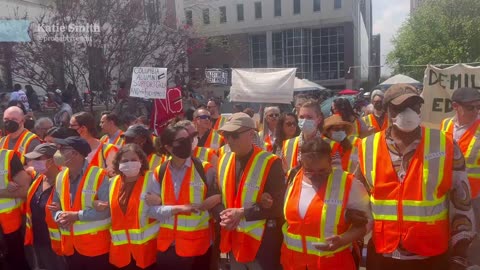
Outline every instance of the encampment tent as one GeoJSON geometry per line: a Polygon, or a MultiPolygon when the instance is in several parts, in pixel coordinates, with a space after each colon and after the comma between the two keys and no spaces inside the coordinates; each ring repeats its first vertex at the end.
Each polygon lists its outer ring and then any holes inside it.
{"type": "Polygon", "coordinates": [[[392,77],[391,77],[375,87],[375,89],[380,89],[384,90],[388,89],[391,85],[402,83],[405,83],[410,84],[418,88],[422,87],[422,83],[408,76],[401,74],[399,74],[392,77]]]}

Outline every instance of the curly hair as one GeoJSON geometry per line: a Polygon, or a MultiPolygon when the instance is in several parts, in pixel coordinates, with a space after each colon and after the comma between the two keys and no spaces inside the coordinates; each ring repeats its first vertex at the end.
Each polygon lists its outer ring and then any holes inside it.
{"type": "Polygon", "coordinates": [[[131,151],[134,152],[140,159],[140,161],[142,165],[140,171],[140,175],[144,175],[146,171],[150,170],[149,169],[149,165],[146,154],[145,154],[140,146],[136,144],[131,143],[123,146],[120,149],[115,156],[113,162],[113,168],[115,173],[119,175],[123,175],[119,169],[120,162],[124,153],[131,151]]]}

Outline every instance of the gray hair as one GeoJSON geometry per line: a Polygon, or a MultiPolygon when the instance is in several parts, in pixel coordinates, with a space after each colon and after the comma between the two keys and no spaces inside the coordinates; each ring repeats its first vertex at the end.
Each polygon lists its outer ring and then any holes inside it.
{"type": "Polygon", "coordinates": [[[45,123],[49,124],[50,126],[54,126],[54,124],[52,120],[48,117],[42,117],[38,119],[37,119],[34,126],[35,129],[39,128],[40,126],[41,125],[45,123]]]}
{"type": "Polygon", "coordinates": [[[278,113],[280,113],[280,111],[279,107],[275,106],[269,106],[271,107],[266,107],[264,110],[264,117],[266,117],[268,113],[274,111],[278,113]]]}
{"type": "Polygon", "coordinates": [[[373,99],[377,96],[379,96],[383,98],[384,96],[384,92],[382,90],[376,89],[378,90],[374,90],[371,95],[371,101],[373,101],[373,99]]]}

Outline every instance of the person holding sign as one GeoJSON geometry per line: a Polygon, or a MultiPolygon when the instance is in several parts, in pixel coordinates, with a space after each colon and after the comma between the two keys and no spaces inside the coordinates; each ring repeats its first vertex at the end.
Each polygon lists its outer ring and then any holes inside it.
{"type": "Polygon", "coordinates": [[[460,149],[451,138],[440,131],[421,126],[420,109],[424,101],[415,88],[407,84],[392,85],[386,92],[383,103],[393,125],[385,130],[363,139],[359,147],[359,169],[356,173],[356,178],[364,182],[369,190],[372,213],[374,222],[372,237],[368,247],[367,258],[367,269],[371,270],[420,269],[464,269],[467,264],[466,251],[476,234],[472,231],[474,218],[471,202],[469,184],[466,176],[464,159],[460,149]]]}

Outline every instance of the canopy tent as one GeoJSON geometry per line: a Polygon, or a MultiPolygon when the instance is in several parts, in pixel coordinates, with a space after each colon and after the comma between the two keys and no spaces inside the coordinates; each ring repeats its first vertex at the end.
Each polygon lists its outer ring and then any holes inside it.
{"type": "Polygon", "coordinates": [[[355,90],[350,89],[346,89],[341,91],[337,94],[342,95],[356,95],[360,92],[355,90]]]}
{"type": "Polygon", "coordinates": [[[294,90],[295,92],[306,91],[325,90],[326,90],[326,88],[322,86],[307,79],[300,79],[296,77],[295,76],[294,86],[294,90]]]}
{"type": "Polygon", "coordinates": [[[422,83],[408,76],[401,74],[399,74],[392,77],[391,77],[380,84],[376,87],[374,88],[379,89],[385,90],[388,88],[392,85],[402,83],[410,84],[416,87],[421,87],[422,85],[422,83]]]}

